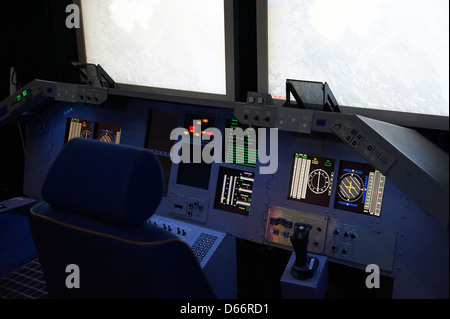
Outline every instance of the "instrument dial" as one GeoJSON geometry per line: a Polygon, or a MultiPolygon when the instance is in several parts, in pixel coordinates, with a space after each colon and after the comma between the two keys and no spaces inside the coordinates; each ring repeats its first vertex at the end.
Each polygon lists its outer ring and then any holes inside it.
{"type": "Polygon", "coordinates": [[[342,175],[339,187],[339,194],[341,198],[349,202],[353,202],[358,200],[362,196],[363,192],[363,183],[360,177],[356,174],[352,173],[342,175]]]}
{"type": "Polygon", "coordinates": [[[110,135],[109,133],[103,133],[99,136],[98,140],[109,143],[113,143],[113,139],[110,135]]]}
{"type": "Polygon", "coordinates": [[[83,130],[80,135],[81,135],[81,137],[85,138],[89,138],[91,135],[91,131],[89,130],[83,130]]]}
{"type": "Polygon", "coordinates": [[[330,186],[330,178],[327,172],[322,169],[316,169],[310,173],[308,181],[308,186],[311,191],[316,194],[321,194],[328,190],[330,186]]]}

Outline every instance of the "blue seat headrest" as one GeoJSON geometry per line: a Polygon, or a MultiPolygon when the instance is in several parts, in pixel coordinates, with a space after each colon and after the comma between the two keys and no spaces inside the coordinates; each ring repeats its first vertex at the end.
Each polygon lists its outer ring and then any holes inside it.
{"type": "Polygon", "coordinates": [[[142,224],[154,213],[162,198],[164,185],[161,168],[158,160],[152,152],[146,149],[107,143],[89,139],[77,138],[69,141],[63,148],[52,165],[44,182],[42,193],[43,200],[60,209],[120,225],[133,227],[142,224]]]}

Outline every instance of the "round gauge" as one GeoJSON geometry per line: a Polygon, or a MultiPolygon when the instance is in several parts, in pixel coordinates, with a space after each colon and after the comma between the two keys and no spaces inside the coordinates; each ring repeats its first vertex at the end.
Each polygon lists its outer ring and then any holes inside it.
{"type": "Polygon", "coordinates": [[[363,192],[363,183],[361,178],[357,174],[351,173],[347,173],[342,176],[339,186],[339,194],[341,198],[349,202],[353,202],[358,200],[362,196],[363,192]]]}
{"type": "Polygon", "coordinates": [[[328,190],[330,186],[330,178],[327,172],[321,169],[316,169],[310,173],[308,180],[308,186],[311,191],[316,194],[321,194],[328,190]]]}
{"type": "Polygon", "coordinates": [[[113,143],[113,140],[111,136],[109,135],[111,134],[106,133],[102,133],[98,138],[98,140],[109,143],[113,143]]]}
{"type": "Polygon", "coordinates": [[[80,135],[81,135],[81,137],[85,138],[89,138],[91,134],[92,133],[88,130],[83,130],[80,135]]]}

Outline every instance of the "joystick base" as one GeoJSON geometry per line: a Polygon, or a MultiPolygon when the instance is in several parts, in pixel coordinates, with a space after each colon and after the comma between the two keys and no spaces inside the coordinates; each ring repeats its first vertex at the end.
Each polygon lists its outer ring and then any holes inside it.
{"type": "Polygon", "coordinates": [[[294,264],[291,271],[293,277],[300,280],[304,280],[312,277],[314,274],[319,265],[319,260],[313,256],[307,255],[306,257],[306,261],[305,265],[301,266],[298,266],[295,262],[294,264]]]}
{"type": "Polygon", "coordinates": [[[292,253],[291,257],[288,263],[280,280],[282,294],[282,298],[287,299],[320,299],[325,298],[326,292],[328,288],[328,260],[326,256],[310,254],[319,261],[318,267],[314,272],[311,278],[300,280],[294,277],[292,273],[296,258],[295,253],[292,253]]]}

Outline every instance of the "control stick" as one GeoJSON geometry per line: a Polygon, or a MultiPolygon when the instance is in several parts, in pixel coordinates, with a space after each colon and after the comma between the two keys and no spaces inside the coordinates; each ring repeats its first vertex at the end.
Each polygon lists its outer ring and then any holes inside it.
{"type": "Polygon", "coordinates": [[[294,225],[294,233],[290,236],[290,240],[294,249],[296,259],[292,268],[291,272],[293,276],[297,279],[303,280],[312,277],[319,264],[318,259],[314,257],[307,254],[307,249],[309,238],[309,234],[312,227],[310,224],[296,223],[294,225]]]}

